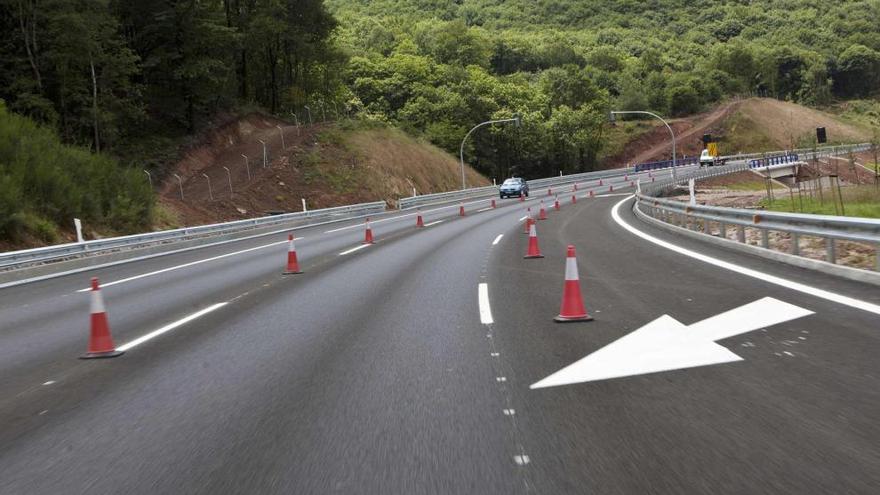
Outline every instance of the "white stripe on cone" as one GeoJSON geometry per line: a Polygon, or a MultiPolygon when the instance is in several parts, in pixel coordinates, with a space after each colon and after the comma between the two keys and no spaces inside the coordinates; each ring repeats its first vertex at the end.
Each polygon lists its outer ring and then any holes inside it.
{"type": "Polygon", "coordinates": [[[105,313],[106,311],[102,296],[100,290],[96,289],[91,291],[91,295],[90,310],[91,314],[105,313]]]}
{"type": "Polygon", "coordinates": [[[577,265],[577,261],[575,257],[570,257],[566,259],[565,281],[579,281],[579,277],[577,265]]]}

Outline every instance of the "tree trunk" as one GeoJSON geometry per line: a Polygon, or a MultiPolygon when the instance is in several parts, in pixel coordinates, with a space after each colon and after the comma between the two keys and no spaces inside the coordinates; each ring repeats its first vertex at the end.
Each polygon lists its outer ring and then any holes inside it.
{"type": "Polygon", "coordinates": [[[35,2],[29,2],[28,23],[25,22],[25,14],[23,5],[21,0],[18,1],[19,12],[19,23],[23,38],[29,63],[32,69],[40,95],[43,91],[41,74],[37,65],[34,52],[37,50],[36,39],[36,35],[35,2]],[[30,33],[27,31],[30,26],[30,33]]]}
{"type": "Polygon", "coordinates": [[[93,116],[94,138],[96,152],[100,152],[101,148],[100,146],[99,129],[98,106],[97,94],[98,92],[95,68],[93,58],[91,52],[89,54],[89,59],[91,74],[93,89],[92,87],[93,109],[93,116]]]}

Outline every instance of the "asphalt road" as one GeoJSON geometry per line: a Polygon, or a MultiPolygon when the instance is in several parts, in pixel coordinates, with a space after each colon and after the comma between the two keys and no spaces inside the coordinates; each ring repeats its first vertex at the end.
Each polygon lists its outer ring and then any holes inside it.
{"type": "MultiPolygon", "coordinates": [[[[303,275],[283,277],[285,239],[256,239],[98,270],[114,337],[119,345],[219,303],[225,305],[141,344],[112,360],[78,361],[86,346],[88,306],[87,278],[81,274],[5,289],[0,297],[0,493],[604,493],[873,493],[880,480],[879,316],[706,264],[638,238],[612,219],[611,210],[623,197],[582,199],[572,206],[565,194],[563,208],[537,224],[544,260],[523,260],[527,242],[520,219],[529,204],[505,199],[495,210],[471,206],[467,217],[457,217],[457,206],[424,213],[427,229],[415,230],[413,216],[390,216],[373,224],[377,244],[354,251],[364,236],[359,221],[296,231],[303,275]],[[743,361],[541,389],[529,386],[666,313],[686,326],[766,296],[799,306],[815,314],[719,341],[743,361]],[[595,321],[557,325],[567,243],[577,245],[585,303],[595,321]],[[478,303],[478,284],[486,284],[493,323],[483,323],[488,309],[478,303]]],[[[874,288],[722,250],[668,234],[639,222],[624,204],[620,219],[651,235],[730,262],[876,304],[880,296],[874,288]]]]}

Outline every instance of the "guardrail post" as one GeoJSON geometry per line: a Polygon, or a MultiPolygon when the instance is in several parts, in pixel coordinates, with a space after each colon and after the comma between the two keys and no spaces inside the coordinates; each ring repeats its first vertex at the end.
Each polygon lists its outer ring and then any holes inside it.
{"type": "Polygon", "coordinates": [[[747,242],[746,241],[745,232],[745,227],[739,224],[737,232],[737,236],[738,242],[743,243],[747,242]]]}
{"type": "Polygon", "coordinates": [[[721,238],[727,239],[727,224],[724,222],[719,222],[719,233],[721,238]]]}
{"type": "Polygon", "coordinates": [[[875,271],[880,271],[880,244],[877,245],[875,252],[875,271]]]}
{"type": "Polygon", "coordinates": [[[826,239],[827,262],[834,264],[836,263],[836,252],[835,239],[830,237],[826,239]]]}
{"type": "Polygon", "coordinates": [[[791,236],[791,255],[799,256],[800,252],[799,247],[799,234],[792,231],[791,236]]]}
{"type": "Polygon", "coordinates": [[[761,239],[762,247],[766,249],[769,249],[769,230],[767,229],[761,229],[761,239]]]}

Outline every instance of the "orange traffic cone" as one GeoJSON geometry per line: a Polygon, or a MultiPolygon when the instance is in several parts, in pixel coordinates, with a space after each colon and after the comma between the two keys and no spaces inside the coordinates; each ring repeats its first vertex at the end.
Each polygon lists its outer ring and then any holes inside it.
{"type": "Polygon", "coordinates": [[[635,183],[634,181],[630,181],[630,187],[635,187],[635,183]]]}
{"type": "Polygon", "coordinates": [[[526,259],[544,258],[539,249],[537,236],[536,229],[536,225],[532,222],[529,227],[529,237],[527,254],[523,257],[526,259]]]}
{"type": "Polygon", "coordinates": [[[369,216],[366,220],[365,227],[365,237],[364,244],[373,244],[373,236],[370,223],[369,216]]]}
{"type": "Polygon", "coordinates": [[[520,202],[524,202],[525,201],[524,194],[521,192],[519,196],[519,200],[520,202]]]}
{"type": "Polygon", "coordinates": [[[465,214],[465,209],[463,205],[463,203],[460,203],[459,215],[463,217],[467,214],[465,214]]]}
{"type": "Polygon", "coordinates": [[[591,190],[589,192],[589,197],[592,198],[594,197],[594,192],[595,191],[591,190]]]}
{"type": "Polygon", "coordinates": [[[548,186],[548,191],[547,195],[549,196],[552,195],[552,188],[549,188],[548,186]]]}
{"type": "Polygon", "coordinates": [[[90,335],[87,352],[79,357],[83,359],[106,358],[116,357],[124,353],[116,350],[110,331],[106,311],[97,278],[91,278],[91,285],[90,335]]]}
{"type": "Polygon", "coordinates": [[[629,176],[625,174],[624,178],[624,182],[625,181],[629,180],[628,177],[629,176]]]}
{"type": "Polygon", "coordinates": [[[538,218],[538,220],[546,220],[547,218],[546,212],[543,201],[542,199],[540,202],[540,208],[538,218]]]}
{"type": "Polygon", "coordinates": [[[603,180],[601,179],[599,179],[598,185],[601,186],[603,185],[603,180]]]}
{"type": "Polygon", "coordinates": [[[555,198],[554,207],[556,211],[560,211],[561,207],[560,202],[559,204],[558,194],[555,198]]]}
{"type": "Polygon", "coordinates": [[[424,226],[424,224],[422,216],[420,211],[417,211],[416,227],[419,228],[425,227],[424,226]]]}
{"type": "Polygon", "coordinates": [[[609,188],[609,192],[613,192],[614,188],[613,190],[613,185],[610,185],[609,188]]]}
{"type": "Polygon", "coordinates": [[[573,191],[577,191],[578,189],[578,185],[576,182],[573,186],[573,191]]]}
{"type": "Polygon", "coordinates": [[[579,279],[575,249],[574,245],[569,245],[567,249],[567,253],[565,277],[560,313],[553,319],[557,322],[589,321],[593,319],[585,310],[581,293],[579,279]]]}
{"type": "Polygon", "coordinates": [[[529,227],[533,222],[534,221],[532,217],[531,209],[529,207],[527,210],[527,214],[524,225],[524,234],[528,234],[529,232],[529,227]]]}
{"type": "Polygon", "coordinates": [[[298,274],[302,273],[299,267],[296,252],[294,240],[294,236],[291,234],[289,234],[288,239],[288,248],[287,267],[283,274],[286,275],[298,274]]]}
{"type": "Polygon", "coordinates": [[[571,202],[572,204],[576,204],[577,203],[576,194],[572,194],[571,198],[571,202]]]}
{"type": "Polygon", "coordinates": [[[491,208],[494,209],[496,208],[496,203],[495,199],[492,199],[491,202],[491,208]]]}

